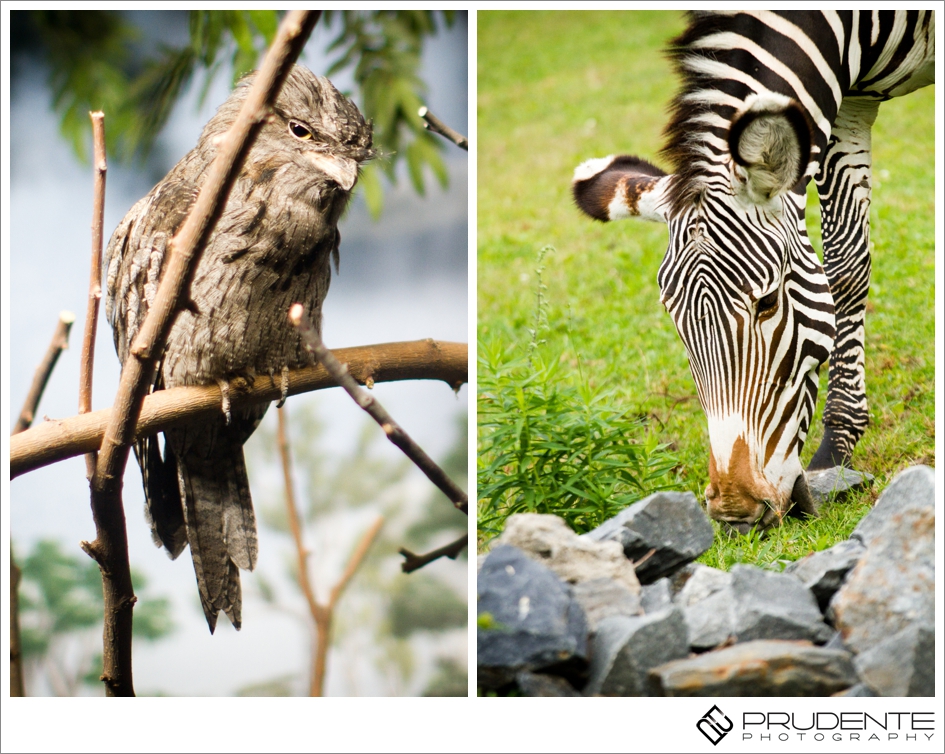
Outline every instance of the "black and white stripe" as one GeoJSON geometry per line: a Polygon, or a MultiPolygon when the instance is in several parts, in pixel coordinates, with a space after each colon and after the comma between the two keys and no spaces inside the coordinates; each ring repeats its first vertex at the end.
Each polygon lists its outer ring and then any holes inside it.
{"type": "Polygon", "coordinates": [[[708,500],[711,515],[741,528],[776,523],[795,504],[812,513],[799,456],[815,409],[818,367],[830,357],[824,438],[809,467],[822,469],[848,460],[867,423],[864,369],[864,315],[869,283],[870,130],[880,103],[934,82],[934,14],[930,11],[738,11],[692,13],[687,30],[671,44],[670,53],[683,84],[672,104],[662,156],[675,167],[669,175],[634,157],[613,157],[589,161],[576,168],[573,189],[577,206],[598,220],[636,216],[668,223],[669,245],[658,275],[663,301],[685,345],[702,406],[708,417],[711,449],[708,500]],[[824,265],[820,264],[805,231],[805,188],[811,177],[817,184],[822,210],[824,265]]]}

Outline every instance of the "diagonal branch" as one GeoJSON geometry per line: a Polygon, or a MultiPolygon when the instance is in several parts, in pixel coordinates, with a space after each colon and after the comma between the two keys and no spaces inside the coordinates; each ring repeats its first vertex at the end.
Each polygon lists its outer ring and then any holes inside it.
{"type": "Polygon", "coordinates": [[[400,548],[399,553],[406,559],[401,565],[403,573],[410,573],[442,557],[446,557],[455,560],[468,545],[468,533],[449,544],[424,554],[418,555],[405,548],[400,548]]]}
{"type": "Polygon", "coordinates": [[[447,125],[433,114],[425,106],[420,108],[418,114],[424,121],[424,126],[427,130],[439,134],[455,144],[462,149],[468,151],[468,139],[464,136],[447,125]]]}
{"type": "MultiPolygon", "coordinates": [[[[75,317],[70,311],[61,314],[46,354],[36,370],[33,382],[12,432],[14,436],[23,434],[32,424],[45,387],[62,351],[68,347],[68,337],[75,317]]],[[[25,696],[20,635],[18,590],[21,573],[15,561],[11,543],[10,560],[10,690],[11,696],[25,696]]]]}
{"type": "Polygon", "coordinates": [[[299,330],[304,344],[314,357],[355,401],[363,409],[381,426],[390,441],[404,452],[414,463],[453,503],[455,507],[468,515],[468,496],[393,419],[375,398],[360,387],[348,372],[347,368],[327,349],[305,313],[301,304],[294,304],[289,311],[289,319],[299,330]]]}
{"type": "Polygon", "coordinates": [[[36,370],[32,384],[19,415],[17,422],[12,431],[13,435],[20,434],[29,428],[34,420],[38,405],[52,371],[62,351],[68,347],[68,339],[70,330],[75,318],[71,312],[63,311],[60,315],[58,322],[46,354],[36,370]]]}
{"type": "Polygon", "coordinates": [[[102,572],[105,612],[103,681],[109,696],[134,696],[131,659],[132,610],[135,600],[128,562],[127,537],[121,495],[122,479],[142,403],[152,381],[156,365],[177,311],[186,303],[192,276],[203,250],[223,210],[228,194],[281,86],[318,19],[321,12],[293,11],[286,16],[232,127],[224,135],[188,218],[169,244],[169,261],[155,299],[123,366],[120,385],[91,483],[92,507],[97,535],[93,543],[82,542],[83,549],[98,562],[102,572]]]}
{"type": "MultiPolygon", "coordinates": [[[[70,312],[62,312],[46,354],[37,369],[31,387],[12,433],[14,436],[23,434],[31,425],[46,385],[60,354],[68,345],[68,336],[75,316],[70,312]]],[[[11,542],[10,560],[10,695],[21,697],[25,696],[22,662],[22,649],[20,637],[18,588],[22,574],[15,561],[11,542]]]]}

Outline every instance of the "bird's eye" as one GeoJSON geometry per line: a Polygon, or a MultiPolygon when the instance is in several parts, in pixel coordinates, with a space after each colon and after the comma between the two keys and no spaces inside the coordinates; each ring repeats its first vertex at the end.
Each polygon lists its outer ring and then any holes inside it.
{"type": "Polygon", "coordinates": [[[770,313],[777,308],[778,302],[778,290],[775,290],[764,296],[757,301],[757,311],[760,317],[770,313]]]}
{"type": "Polygon", "coordinates": [[[293,136],[301,140],[311,140],[313,137],[311,130],[300,122],[292,120],[288,124],[289,131],[293,136]]]}

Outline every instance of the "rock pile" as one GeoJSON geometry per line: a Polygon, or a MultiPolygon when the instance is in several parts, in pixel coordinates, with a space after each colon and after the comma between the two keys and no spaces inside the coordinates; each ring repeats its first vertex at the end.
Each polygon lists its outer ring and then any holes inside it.
{"type": "Polygon", "coordinates": [[[558,517],[534,514],[513,515],[489,554],[481,556],[478,583],[478,683],[481,690],[516,691],[527,696],[826,696],[934,696],[934,476],[931,468],[919,465],[900,473],[846,541],[793,563],[780,573],[741,563],[726,572],[692,562],[713,544],[713,528],[692,493],[659,493],[637,503],[589,533],[578,536],[558,517]]]}

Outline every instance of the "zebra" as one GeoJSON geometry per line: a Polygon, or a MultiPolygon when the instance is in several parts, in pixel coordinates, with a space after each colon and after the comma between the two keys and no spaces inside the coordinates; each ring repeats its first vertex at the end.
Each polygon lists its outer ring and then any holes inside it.
{"type": "Polygon", "coordinates": [[[701,406],[707,416],[710,447],[706,502],[710,516],[743,533],[779,523],[786,514],[817,515],[799,457],[815,410],[820,366],[830,358],[823,438],[807,469],[817,470],[847,463],[868,422],[864,367],[864,318],[870,277],[869,212],[871,185],[871,129],[881,102],[934,83],[934,13],[930,11],[737,11],[690,13],[688,28],[671,43],[669,54],[683,83],[672,103],[662,154],[676,169],[670,175],[640,157],[614,156],[586,161],[575,169],[572,189],[576,205],[594,220],[607,221],[633,216],[668,224],[669,244],[657,276],[662,300],[685,346],[701,406]],[[806,186],[813,177],[821,204],[824,262],[822,267],[807,235],[805,223],[806,186]]]}

